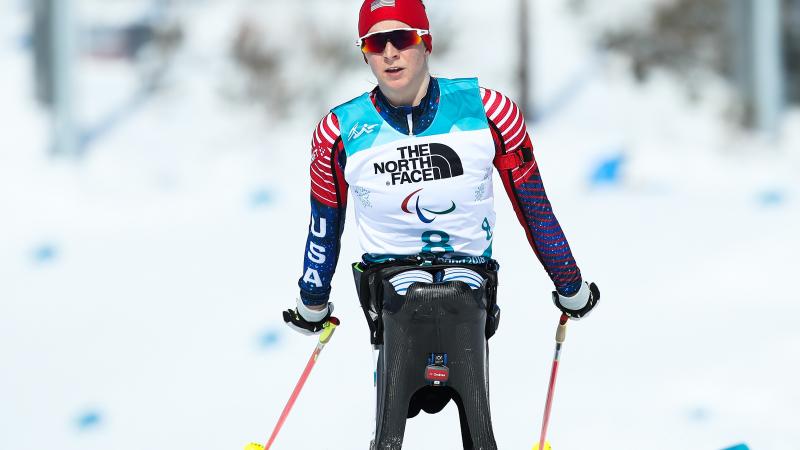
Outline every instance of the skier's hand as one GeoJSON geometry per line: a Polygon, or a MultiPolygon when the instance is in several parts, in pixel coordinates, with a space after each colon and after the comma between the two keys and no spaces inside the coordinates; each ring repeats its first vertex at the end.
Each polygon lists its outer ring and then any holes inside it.
{"type": "Polygon", "coordinates": [[[305,335],[310,335],[320,333],[323,329],[323,325],[330,317],[333,311],[333,303],[328,303],[321,309],[317,309],[305,305],[299,298],[296,307],[282,311],[283,319],[289,327],[305,335]]]}
{"type": "Polygon", "coordinates": [[[583,282],[579,291],[572,296],[564,296],[555,291],[552,294],[553,300],[556,306],[563,312],[572,319],[577,320],[589,314],[591,310],[595,307],[600,298],[600,293],[598,288],[595,283],[583,282]]]}

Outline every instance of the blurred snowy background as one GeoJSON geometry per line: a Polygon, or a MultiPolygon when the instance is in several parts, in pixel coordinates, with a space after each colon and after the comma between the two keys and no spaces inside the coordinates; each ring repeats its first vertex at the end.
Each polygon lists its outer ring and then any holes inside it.
{"type": "MultiPolygon", "coordinates": [[[[294,304],[308,222],[308,171],[311,131],[327,109],[375,86],[355,45],[358,0],[0,0],[0,449],[240,449],[246,442],[266,440],[315,343],[285,329],[279,311],[294,304]]],[[[800,297],[791,281],[800,265],[800,0],[528,0],[527,95],[520,82],[520,1],[427,0],[435,46],[431,61],[434,76],[479,76],[483,86],[501,90],[523,103],[549,195],[585,276],[601,285],[604,300],[589,319],[571,325],[564,351],[549,435],[556,450],[717,450],[744,443],[754,450],[800,450],[800,297]]],[[[507,200],[500,193],[494,256],[501,262],[501,328],[491,342],[492,412],[501,449],[529,449],[538,437],[558,313],[549,300],[551,284],[532,253],[507,200]]],[[[326,349],[276,443],[275,449],[366,449],[372,430],[372,361],[367,328],[356,300],[347,263],[360,256],[352,227],[347,229],[332,296],[343,324],[326,349]]],[[[404,449],[460,449],[457,414],[451,404],[442,414],[409,420],[404,449]]]]}

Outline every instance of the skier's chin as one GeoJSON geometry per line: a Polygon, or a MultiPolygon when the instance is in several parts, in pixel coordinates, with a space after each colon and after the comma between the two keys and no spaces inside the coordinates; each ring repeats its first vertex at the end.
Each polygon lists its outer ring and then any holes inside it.
{"type": "Polygon", "coordinates": [[[399,91],[405,89],[409,84],[409,79],[403,73],[403,76],[385,76],[383,79],[383,85],[387,88],[394,91],[399,91]]]}

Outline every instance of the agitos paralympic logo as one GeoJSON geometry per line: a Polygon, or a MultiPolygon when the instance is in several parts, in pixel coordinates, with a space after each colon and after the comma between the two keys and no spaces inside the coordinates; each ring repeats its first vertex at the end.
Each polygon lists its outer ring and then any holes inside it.
{"type": "Polygon", "coordinates": [[[374,175],[387,174],[391,177],[385,184],[390,185],[413,183],[450,178],[463,175],[462,163],[458,155],[452,148],[440,143],[431,143],[409,146],[397,147],[400,159],[374,163],[374,175]]]}
{"type": "MultiPolygon", "coordinates": [[[[437,211],[420,207],[420,196],[417,195],[415,206],[416,213],[419,219],[424,223],[432,223],[438,215],[444,215],[453,212],[456,208],[455,204],[451,199],[451,205],[448,209],[437,211]],[[422,211],[435,215],[430,219],[424,215],[422,211]]],[[[422,187],[408,195],[403,201],[400,208],[406,213],[414,213],[409,208],[409,203],[412,197],[422,191],[422,187]]]]}

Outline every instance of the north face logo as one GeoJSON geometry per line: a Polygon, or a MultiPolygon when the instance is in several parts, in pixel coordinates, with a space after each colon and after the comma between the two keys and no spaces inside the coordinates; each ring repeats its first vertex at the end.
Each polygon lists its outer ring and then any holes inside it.
{"type": "Polygon", "coordinates": [[[451,148],[443,144],[436,143],[399,147],[396,149],[400,154],[400,158],[392,161],[374,163],[374,174],[389,174],[387,185],[393,185],[451,178],[463,175],[463,166],[458,154],[451,148]]]}

